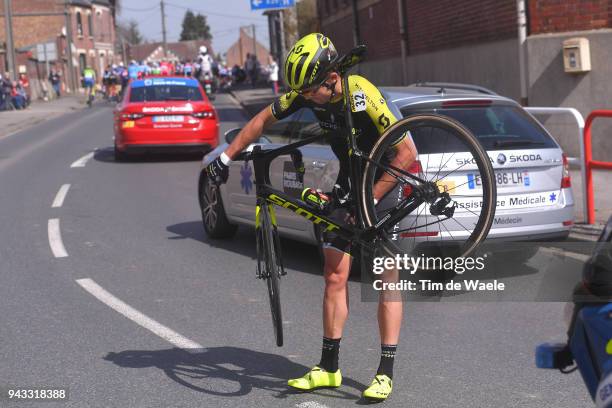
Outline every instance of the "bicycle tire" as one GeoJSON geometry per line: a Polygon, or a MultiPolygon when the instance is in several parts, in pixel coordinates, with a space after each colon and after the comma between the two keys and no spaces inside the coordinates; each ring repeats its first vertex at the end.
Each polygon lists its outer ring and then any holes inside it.
{"type": "Polygon", "coordinates": [[[265,271],[263,276],[266,281],[268,291],[274,334],[277,346],[282,348],[283,344],[283,337],[282,316],[279,290],[281,271],[280,263],[277,257],[278,252],[278,238],[275,234],[275,230],[272,224],[268,204],[264,203],[260,208],[260,222],[259,231],[263,248],[264,262],[265,271]]]}
{"type": "MultiPolygon", "coordinates": [[[[439,216],[427,214],[423,217],[437,217],[438,221],[432,224],[424,223],[427,234],[427,226],[437,223],[440,230],[439,237],[450,234],[451,238],[445,241],[455,246],[453,256],[468,257],[486,237],[492,224],[495,212],[496,196],[496,186],[494,172],[488,154],[473,133],[454,119],[438,114],[416,114],[402,119],[394,124],[383,133],[372,148],[369,158],[365,165],[362,182],[361,195],[362,213],[366,227],[374,227],[380,220],[373,199],[373,187],[380,169],[380,164],[388,150],[400,135],[408,131],[413,132],[427,127],[440,130],[447,135],[451,134],[468,149],[467,153],[471,153],[479,174],[482,186],[482,195],[481,214],[476,214],[465,206],[461,209],[467,208],[470,213],[477,215],[477,220],[472,231],[467,230],[469,234],[463,244],[454,241],[450,230],[442,223],[450,218],[439,220],[439,216]],[[446,231],[442,231],[440,225],[444,225],[446,231]]],[[[401,246],[391,241],[386,237],[387,245],[383,245],[383,249],[390,256],[394,256],[399,253],[406,253],[401,246]]],[[[436,176],[441,175],[441,168],[446,168],[447,164],[456,153],[463,154],[465,152],[452,152],[451,157],[443,164],[444,152],[436,176]]],[[[425,171],[421,173],[421,178],[426,179],[429,168],[429,158],[435,154],[427,154],[428,160],[425,171]]],[[[457,171],[457,169],[444,175],[439,179],[426,180],[435,182],[440,189],[439,181],[457,171]]],[[[409,229],[417,231],[418,226],[409,229]]],[[[459,186],[453,188],[457,192],[459,186]]],[[[465,213],[470,217],[473,215],[465,213]]],[[[463,225],[455,219],[458,224],[463,225]]]]}

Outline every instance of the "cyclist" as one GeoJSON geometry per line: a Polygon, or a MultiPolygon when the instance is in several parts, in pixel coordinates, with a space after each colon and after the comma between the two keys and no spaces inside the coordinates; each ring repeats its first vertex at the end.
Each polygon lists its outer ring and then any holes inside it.
{"type": "MultiPolygon", "coordinates": [[[[289,52],[285,64],[285,82],[292,90],[278,98],[249,121],[236,138],[221,155],[207,167],[208,177],[226,182],[228,174],[228,165],[235,156],[258,138],[266,127],[302,108],[312,109],[324,130],[329,136],[329,142],[340,163],[340,169],[337,181],[341,191],[349,191],[349,150],[346,138],[344,102],[340,74],[334,70],[338,55],[331,41],[320,33],[311,33],[300,39],[289,52]]],[[[320,363],[302,377],[289,380],[287,385],[300,390],[312,390],[322,387],[337,387],[341,385],[342,377],[338,365],[339,347],[344,325],[348,316],[348,298],[347,283],[351,266],[350,242],[328,232],[324,237],[324,268],[325,286],[323,304],[323,343],[320,363]]],[[[395,292],[395,298],[388,293],[381,292],[378,308],[378,319],[381,342],[381,359],[376,375],[370,386],[363,393],[364,397],[384,401],[392,392],[393,363],[398,342],[402,316],[402,303],[395,292]]],[[[398,119],[392,112],[379,90],[366,79],[357,75],[350,75],[348,79],[349,91],[352,96],[359,95],[366,103],[356,108],[352,114],[354,125],[358,132],[357,145],[366,155],[370,152],[379,136],[398,119]]],[[[404,134],[395,143],[396,157],[392,163],[406,169],[416,160],[416,149],[409,134],[404,134]]],[[[394,187],[396,181],[385,173],[374,186],[374,197],[379,200],[394,187]]],[[[351,220],[351,215],[347,209],[341,209],[333,216],[351,220]]]]}
{"type": "Polygon", "coordinates": [[[94,88],[96,79],[96,74],[94,70],[90,67],[86,66],[83,71],[83,84],[85,88],[87,97],[87,103],[90,104],[94,96],[95,90],[94,88]]]}

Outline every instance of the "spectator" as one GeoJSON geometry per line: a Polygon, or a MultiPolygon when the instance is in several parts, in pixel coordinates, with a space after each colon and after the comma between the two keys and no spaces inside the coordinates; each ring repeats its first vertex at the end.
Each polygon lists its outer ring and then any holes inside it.
{"type": "Polygon", "coordinates": [[[26,101],[27,105],[29,105],[31,100],[31,92],[30,87],[29,80],[26,74],[25,73],[21,73],[20,75],[19,73],[19,83],[23,88],[25,92],[26,96],[26,101]]]}
{"type": "Polygon", "coordinates": [[[59,98],[60,96],[60,91],[61,77],[58,71],[53,70],[52,69],[49,75],[49,79],[56,94],[56,97],[59,98]]]}
{"type": "Polygon", "coordinates": [[[279,69],[278,65],[275,60],[274,57],[270,57],[270,63],[268,67],[269,76],[269,80],[272,84],[272,88],[274,95],[278,95],[278,73],[279,69]]]}
{"type": "Polygon", "coordinates": [[[14,109],[14,106],[12,100],[12,85],[10,79],[8,71],[4,76],[0,76],[0,91],[1,107],[0,105],[1,110],[5,110],[14,109]]]}
{"type": "Polygon", "coordinates": [[[244,65],[244,70],[250,82],[252,78],[251,74],[254,68],[253,61],[250,53],[247,53],[246,58],[244,65]]]}
{"type": "Polygon", "coordinates": [[[25,109],[26,105],[26,96],[25,91],[21,85],[16,82],[12,82],[11,92],[12,102],[15,108],[19,110],[21,109],[25,109]]]}

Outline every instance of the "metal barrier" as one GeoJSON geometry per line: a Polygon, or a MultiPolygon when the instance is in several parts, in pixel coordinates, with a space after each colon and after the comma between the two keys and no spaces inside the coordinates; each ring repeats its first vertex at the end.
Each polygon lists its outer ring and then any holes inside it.
{"type": "Polygon", "coordinates": [[[587,118],[584,131],[584,137],[583,144],[585,153],[583,165],[586,175],[586,194],[586,207],[588,211],[586,219],[588,224],[593,224],[595,220],[594,195],[593,191],[592,172],[593,169],[601,169],[612,170],[612,162],[596,161],[592,159],[591,127],[595,118],[600,117],[612,117],[612,110],[596,110],[591,112],[587,118]]]}
{"type": "Polygon", "coordinates": [[[568,158],[569,163],[578,164],[581,168],[582,189],[584,206],[583,204],[583,215],[585,220],[588,220],[587,201],[587,179],[585,161],[585,146],[583,137],[585,128],[585,120],[578,110],[574,108],[560,107],[525,107],[524,109],[528,112],[534,114],[553,114],[570,113],[575,119],[578,126],[578,137],[580,148],[580,158],[568,158]]]}

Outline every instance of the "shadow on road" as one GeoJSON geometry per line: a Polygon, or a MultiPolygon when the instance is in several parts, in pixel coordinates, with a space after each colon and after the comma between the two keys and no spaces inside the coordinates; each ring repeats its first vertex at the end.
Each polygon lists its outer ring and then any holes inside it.
{"type": "MultiPolygon", "coordinates": [[[[291,361],[283,356],[234,347],[216,347],[204,349],[195,353],[176,348],[156,351],[136,350],[123,351],[118,353],[110,352],[103,358],[123,368],[158,368],[174,381],[192,390],[220,397],[235,397],[246,396],[254,389],[273,391],[275,398],[283,399],[297,393],[286,386],[287,379],[301,376],[310,368],[291,361]]],[[[336,389],[329,389],[314,391],[314,395],[324,395],[328,398],[333,398],[358,401],[359,397],[346,391],[347,386],[361,393],[365,385],[344,376],[343,387],[336,389]]]]}
{"type": "MultiPolygon", "coordinates": [[[[193,239],[214,248],[219,248],[243,255],[255,260],[257,255],[256,253],[255,234],[254,229],[240,226],[238,232],[233,238],[223,239],[210,239],[203,230],[202,221],[193,221],[167,226],[167,232],[177,235],[168,239],[177,239],[186,238],[193,239]]],[[[302,272],[318,275],[322,275],[322,263],[317,249],[315,246],[285,238],[281,238],[281,246],[283,261],[285,268],[302,272]]]]}
{"type": "Polygon", "coordinates": [[[191,161],[200,161],[205,153],[200,152],[196,153],[157,153],[135,154],[131,155],[126,159],[119,162],[115,160],[114,149],[113,147],[105,147],[95,151],[94,158],[97,161],[107,163],[114,163],[120,165],[126,165],[142,163],[157,163],[168,162],[191,161]]]}

